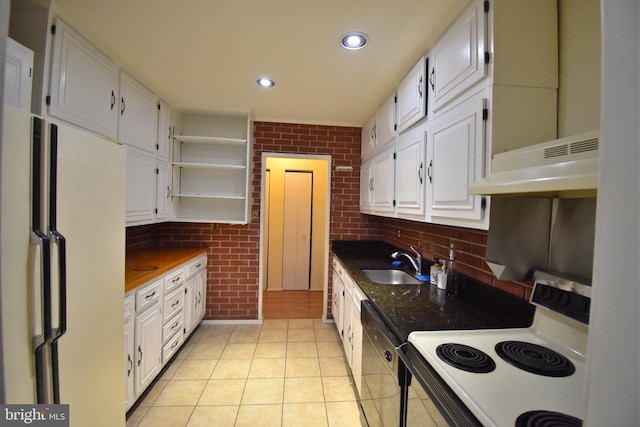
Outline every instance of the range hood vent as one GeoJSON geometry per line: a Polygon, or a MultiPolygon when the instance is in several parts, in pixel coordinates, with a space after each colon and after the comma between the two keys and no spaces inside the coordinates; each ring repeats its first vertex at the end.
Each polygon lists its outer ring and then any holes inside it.
{"type": "Polygon", "coordinates": [[[599,131],[592,131],[519,149],[497,154],[493,156],[491,174],[485,178],[473,184],[469,189],[470,194],[484,194],[488,195],[507,194],[523,194],[534,193],[563,197],[580,196],[581,192],[593,197],[597,188],[598,173],[599,131]]]}

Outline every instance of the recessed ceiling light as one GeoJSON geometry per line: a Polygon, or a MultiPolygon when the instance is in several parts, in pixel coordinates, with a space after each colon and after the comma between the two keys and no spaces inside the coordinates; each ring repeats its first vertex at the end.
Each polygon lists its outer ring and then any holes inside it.
{"type": "Polygon", "coordinates": [[[351,50],[357,50],[363,48],[367,44],[368,38],[365,33],[356,32],[352,32],[346,34],[342,36],[341,41],[341,45],[345,48],[351,50]]]}
{"type": "Polygon", "coordinates": [[[270,88],[274,86],[275,84],[276,83],[272,80],[268,78],[264,77],[257,79],[256,83],[261,87],[266,88],[270,88]]]}

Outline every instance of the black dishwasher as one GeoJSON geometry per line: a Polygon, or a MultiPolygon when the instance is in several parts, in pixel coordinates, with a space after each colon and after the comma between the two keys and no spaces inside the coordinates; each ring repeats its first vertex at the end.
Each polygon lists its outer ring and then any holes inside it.
{"type": "Polygon", "coordinates": [[[405,412],[402,406],[407,399],[401,395],[407,388],[403,387],[406,376],[404,364],[400,363],[396,349],[401,344],[368,300],[363,300],[361,307],[361,317],[363,329],[362,366],[362,388],[360,401],[364,419],[362,424],[372,427],[397,427],[403,425],[402,417],[405,412]]]}

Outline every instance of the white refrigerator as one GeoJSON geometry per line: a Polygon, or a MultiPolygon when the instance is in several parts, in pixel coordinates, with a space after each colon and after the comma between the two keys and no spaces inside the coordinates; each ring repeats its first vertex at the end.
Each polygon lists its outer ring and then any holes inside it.
{"type": "Polygon", "coordinates": [[[65,126],[49,123],[29,113],[5,105],[1,146],[0,233],[2,340],[6,404],[54,403],[69,404],[70,426],[125,426],[125,411],[123,312],[125,239],[125,148],[116,142],[96,137],[65,126]]]}

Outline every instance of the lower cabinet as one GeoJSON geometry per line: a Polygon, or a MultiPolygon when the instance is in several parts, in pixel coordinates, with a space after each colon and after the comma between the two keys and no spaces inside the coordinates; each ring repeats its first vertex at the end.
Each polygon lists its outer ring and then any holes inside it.
{"type": "Polygon", "coordinates": [[[185,341],[204,317],[206,301],[206,277],[207,255],[201,255],[161,276],[127,293],[124,299],[124,341],[125,345],[124,368],[126,393],[125,398],[125,409],[129,410],[160,372],[163,367],[181,347],[185,341]]]}
{"type": "Polygon", "coordinates": [[[162,316],[160,303],[157,302],[149,308],[135,317],[135,352],[136,356],[135,377],[135,386],[136,394],[140,394],[153,380],[159,372],[161,368],[161,350],[158,344],[161,340],[162,328],[162,316]]]}
{"type": "MultiPolygon", "coordinates": [[[[335,284],[335,275],[337,270],[342,272],[342,280],[338,282],[345,287],[339,286],[338,301],[341,301],[337,309],[335,305],[336,294],[334,292],[334,309],[339,310],[333,312],[334,319],[340,319],[342,328],[338,328],[348,364],[352,372],[357,391],[360,395],[361,389],[362,365],[362,343],[363,331],[360,318],[361,308],[361,301],[365,299],[364,295],[357,285],[349,275],[340,262],[334,259],[333,263],[334,267],[334,284],[335,284]]],[[[338,288],[334,285],[334,289],[338,288]]]]}
{"type": "Polygon", "coordinates": [[[124,359],[125,379],[126,386],[125,391],[125,408],[130,408],[135,400],[135,381],[134,372],[135,346],[134,307],[134,299],[132,295],[125,296],[124,319],[124,333],[125,355],[124,359]]]}

